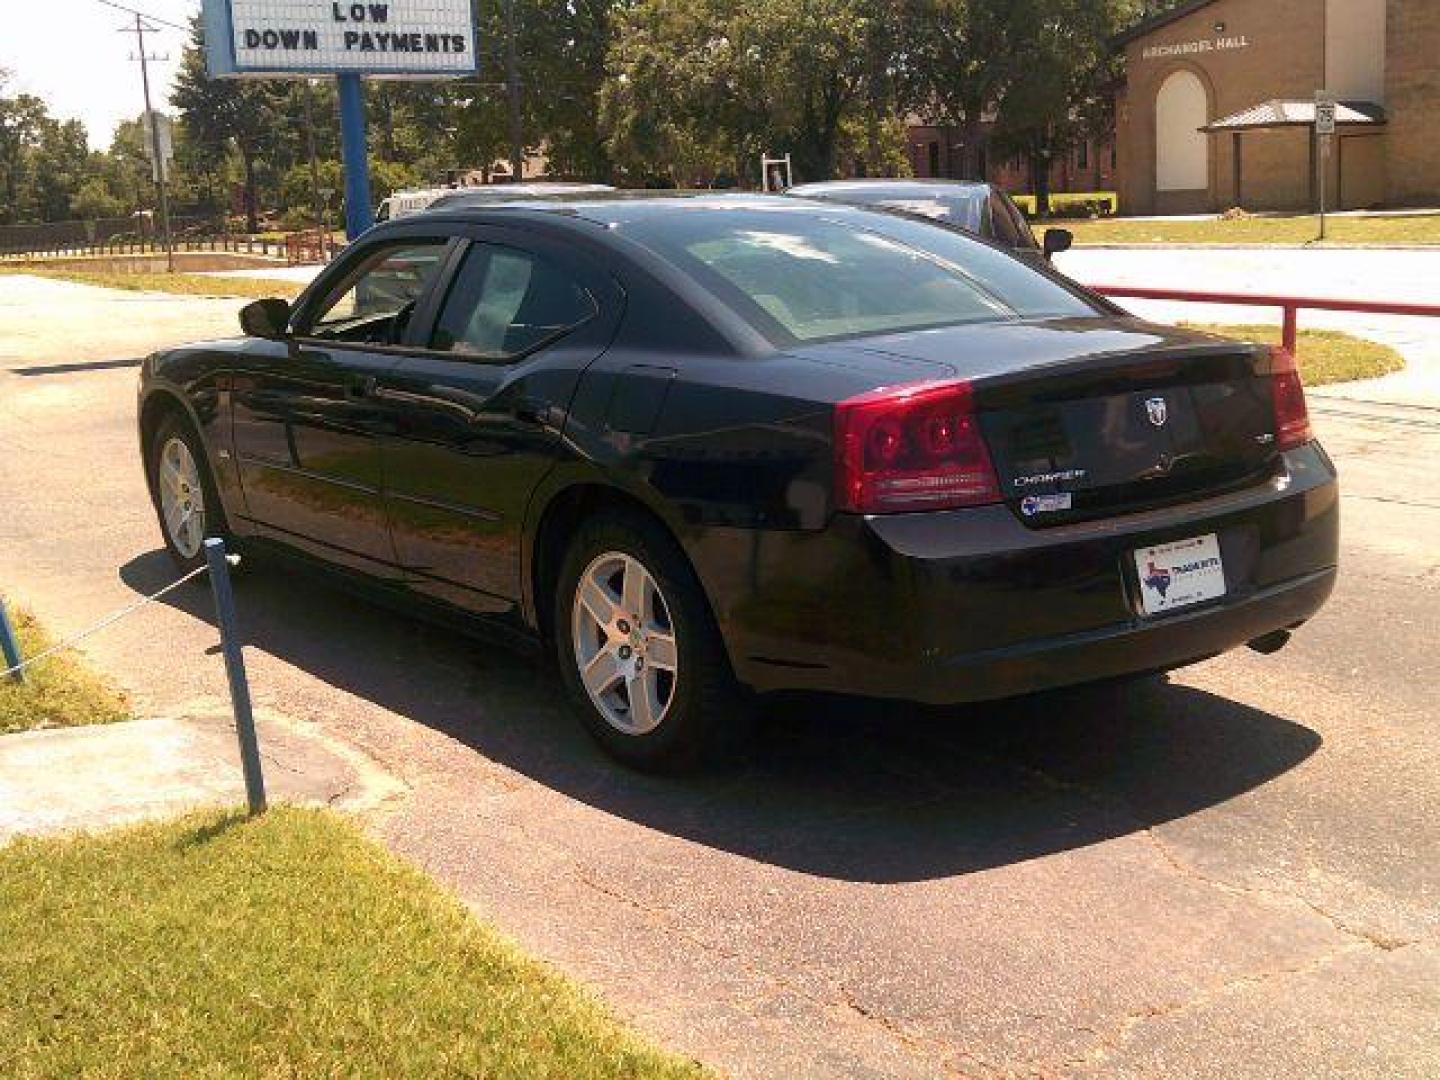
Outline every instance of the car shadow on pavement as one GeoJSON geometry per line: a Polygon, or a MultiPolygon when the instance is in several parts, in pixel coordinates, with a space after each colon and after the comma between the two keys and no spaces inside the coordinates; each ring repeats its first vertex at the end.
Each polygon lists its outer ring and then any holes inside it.
{"type": "MultiPolygon", "coordinates": [[[[691,841],[796,871],[851,881],[896,882],[925,880],[988,869],[1105,841],[1216,806],[1282,775],[1314,753],[1322,740],[1307,728],[1235,701],[1155,678],[1054,692],[999,703],[946,709],[804,696],[768,702],[756,744],[744,763],[706,775],[672,778],[638,775],[606,759],[571,716],[551,666],[387,609],[284,566],[264,563],[236,580],[236,597],[246,643],[362,699],[436,730],[549,788],[609,813],[691,841]]],[[[162,550],[139,556],[120,570],[123,582],[147,594],[173,579],[173,567],[162,550]]],[[[168,594],[161,600],[213,625],[211,594],[203,581],[168,594]]]]}

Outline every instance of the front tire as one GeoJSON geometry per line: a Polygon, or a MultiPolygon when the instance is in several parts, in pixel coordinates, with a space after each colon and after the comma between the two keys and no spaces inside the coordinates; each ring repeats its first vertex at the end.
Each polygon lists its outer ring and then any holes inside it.
{"type": "Polygon", "coordinates": [[[201,440],[184,418],[172,413],[160,422],[152,438],[148,457],[153,498],[166,548],[178,569],[188,572],[205,563],[204,540],[209,536],[224,535],[223,516],[201,440]]]}
{"type": "Polygon", "coordinates": [[[647,771],[684,771],[730,756],[744,740],[750,725],[749,703],[733,678],[722,642],[701,587],[684,555],[660,526],[638,515],[612,514],[585,522],[566,554],[557,582],[553,631],[562,677],[584,725],[605,750],[625,764],[647,771]]]}

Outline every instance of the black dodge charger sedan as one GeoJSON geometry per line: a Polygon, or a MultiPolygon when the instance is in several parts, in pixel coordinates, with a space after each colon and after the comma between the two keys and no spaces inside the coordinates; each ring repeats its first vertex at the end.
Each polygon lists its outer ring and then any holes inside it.
{"type": "Polygon", "coordinates": [[[1335,581],[1338,537],[1337,475],[1312,433],[1294,360],[1287,352],[1145,323],[1063,279],[961,233],[904,217],[786,197],[604,198],[432,211],[374,228],[323,272],[295,304],[260,300],[241,313],[247,337],[162,351],[143,363],[138,422],[150,488],[168,549],[181,565],[197,565],[206,534],[319,563],[387,592],[549,645],[587,728],[621,760],[651,769],[690,765],[740,738],[754,693],[802,688],[948,704],[1184,665],[1246,643],[1270,652],[1323,604],[1335,581]]]}

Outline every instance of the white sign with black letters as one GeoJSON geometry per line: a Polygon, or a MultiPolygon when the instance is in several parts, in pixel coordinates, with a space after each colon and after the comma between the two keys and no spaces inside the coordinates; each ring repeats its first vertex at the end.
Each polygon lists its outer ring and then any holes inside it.
{"type": "Polygon", "coordinates": [[[214,43],[209,50],[211,74],[284,74],[307,75],[355,72],[373,76],[452,76],[473,73],[478,69],[473,0],[224,0],[205,0],[206,35],[214,43]]]}

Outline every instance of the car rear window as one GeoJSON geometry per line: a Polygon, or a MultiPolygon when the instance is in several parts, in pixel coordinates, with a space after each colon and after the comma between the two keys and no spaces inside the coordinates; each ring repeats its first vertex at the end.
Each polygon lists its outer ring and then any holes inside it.
{"type": "Polygon", "coordinates": [[[984,233],[983,215],[986,199],[984,190],[946,195],[924,194],[887,196],[873,201],[878,205],[921,215],[978,233],[984,233]]]}
{"type": "Polygon", "coordinates": [[[1096,315],[1098,310],[1074,292],[985,243],[921,222],[860,211],[833,216],[817,210],[695,210],[634,223],[627,233],[691,275],[778,344],[907,331],[963,323],[1096,315]]]}

